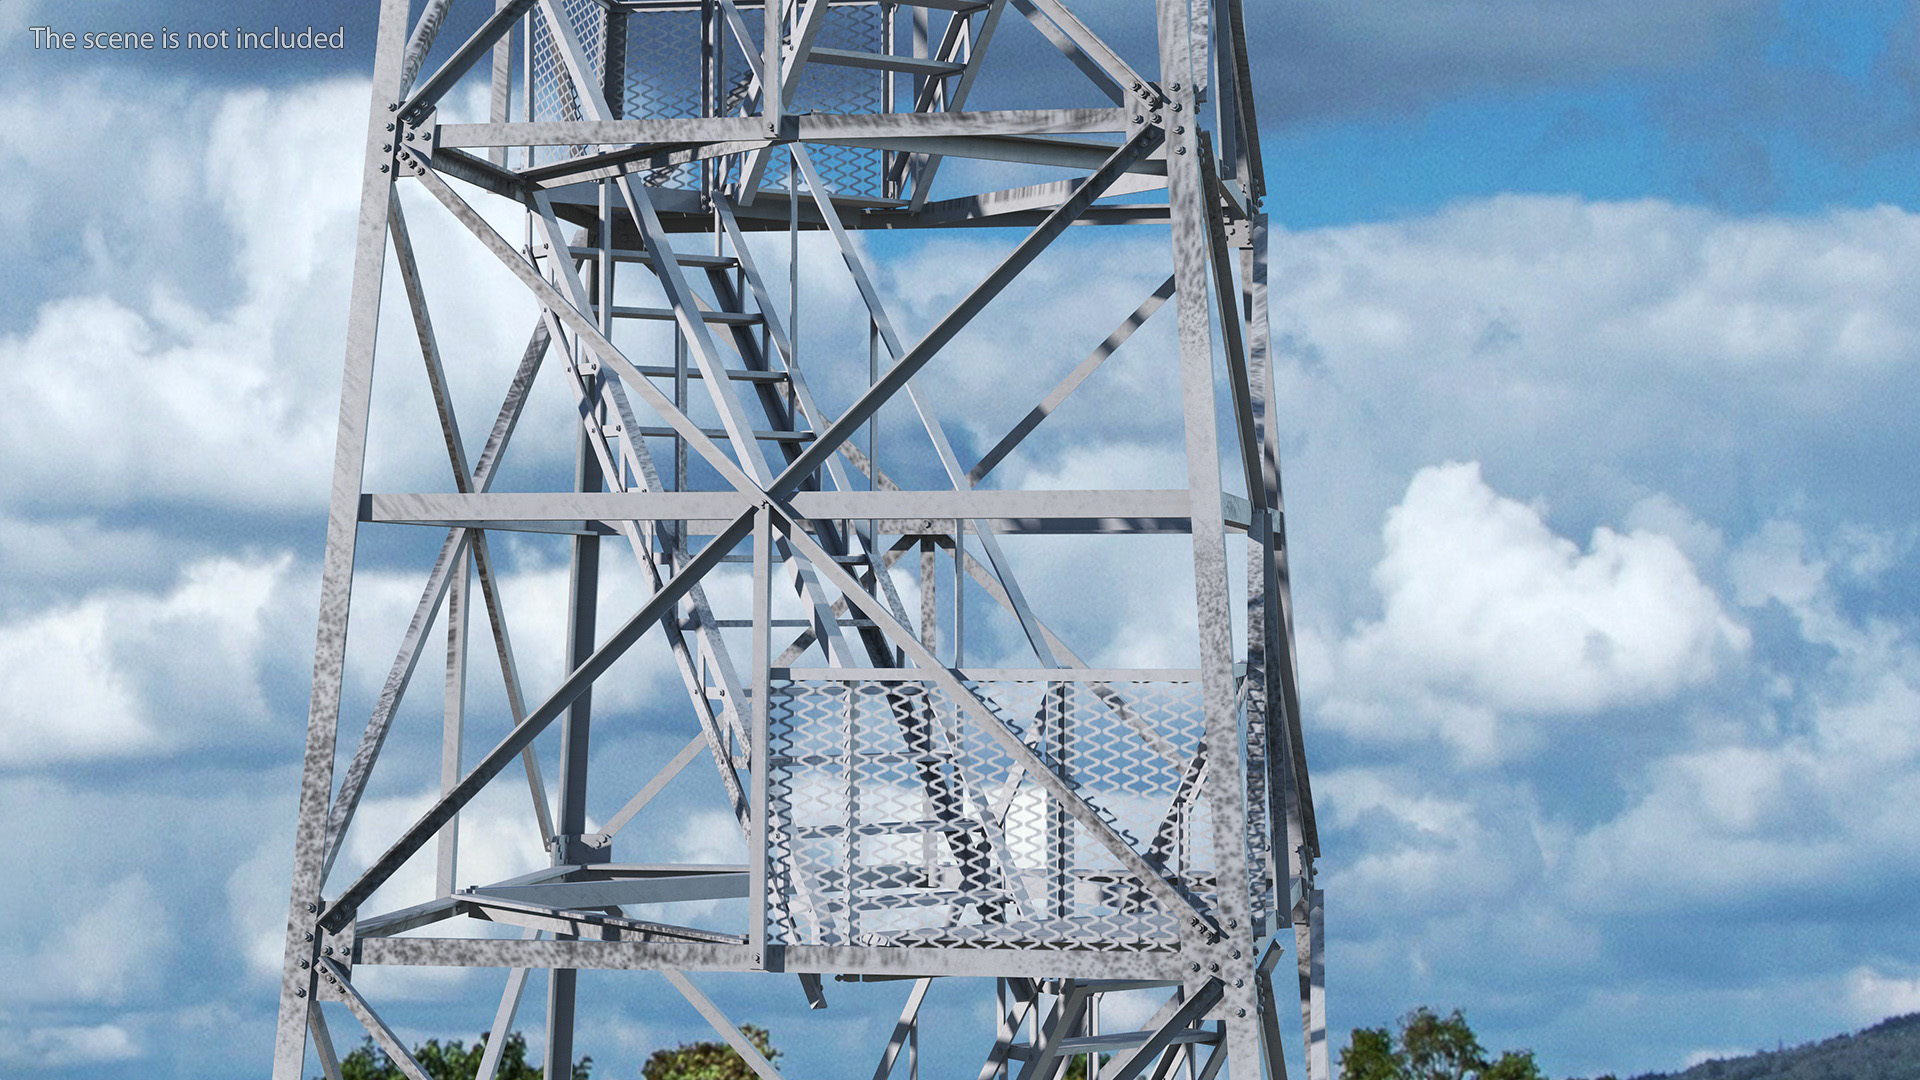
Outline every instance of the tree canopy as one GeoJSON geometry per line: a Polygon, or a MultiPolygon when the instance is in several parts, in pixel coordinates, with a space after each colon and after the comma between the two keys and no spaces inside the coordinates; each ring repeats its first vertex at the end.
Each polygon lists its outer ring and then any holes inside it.
{"type": "MultiPolygon", "coordinates": [[[[718,1040],[684,1043],[674,1048],[655,1051],[644,1064],[642,1070],[643,1080],[756,1080],[756,1075],[743,1057],[727,1043],[718,1040]]],[[[769,1062],[776,1062],[781,1053],[772,1047],[768,1030],[751,1024],[743,1024],[740,1031],[769,1062]]]]}
{"type": "Polygon", "coordinates": [[[1341,1080],[1546,1080],[1530,1050],[1507,1050],[1491,1059],[1458,1009],[1443,1017],[1424,1005],[1401,1018],[1396,1032],[1383,1028],[1354,1028],[1339,1060],[1341,1080]]]}
{"type": "MultiPolygon", "coordinates": [[[[699,1041],[653,1052],[641,1069],[643,1080],[756,1080],[755,1074],[742,1056],[722,1041],[699,1041]]],[[[470,1045],[456,1039],[445,1043],[433,1038],[412,1048],[413,1057],[433,1080],[474,1080],[487,1044],[487,1033],[470,1045]]],[[[340,1061],[342,1080],[407,1080],[400,1068],[370,1037],[340,1061]]],[[[514,1031],[503,1045],[495,1080],[544,1080],[544,1067],[528,1062],[526,1036],[514,1031]]],[[[742,1033],[770,1062],[778,1060],[782,1053],[772,1046],[769,1031],[753,1024],[742,1025],[742,1033]]],[[[590,1080],[592,1057],[583,1057],[574,1065],[570,1080],[590,1080]]]]}
{"type": "MultiPolygon", "coordinates": [[[[436,1038],[414,1047],[413,1056],[432,1080],[474,1080],[489,1036],[484,1033],[470,1046],[457,1039],[443,1044],[436,1038]]],[[[360,1046],[340,1060],[342,1080],[406,1080],[405,1072],[368,1036],[360,1046]]],[[[526,1039],[520,1032],[510,1033],[502,1049],[496,1080],[544,1080],[544,1067],[528,1063],[526,1039]]],[[[592,1057],[583,1057],[574,1065],[570,1080],[589,1080],[592,1057]]]]}

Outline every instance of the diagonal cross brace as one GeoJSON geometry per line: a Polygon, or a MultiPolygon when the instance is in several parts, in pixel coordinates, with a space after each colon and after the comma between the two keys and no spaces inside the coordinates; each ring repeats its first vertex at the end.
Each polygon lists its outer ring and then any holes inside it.
{"type": "Polygon", "coordinates": [[[391,876],[456,813],[562,713],[662,617],[736,545],[750,533],[754,514],[750,511],[733,520],[562,682],[552,695],[533,710],[458,783],[441,796],[400,838],[325,910],[319,922],[329,931],[338,931],[353,919],[359,904],[391,876]]]}
{"type": "MultiPolygon", "coordinates": [[[[513,712],[517,719],[524,709],[483,534],[462,528],[449,530],[355,754],[348,767],[329,811],[322,880],[334,865],[380,749],[424,647],[424,635],[441,606],[461,555],[471,547],[477,565],[513,712]]],[[[439,359],[412,257],[412,247],[397,199],[390,210],[389,228],[439,408],[458,490],[483,492],[491,486],[499,459],[517,426],[529,388],[545,354],[549,338],[543,326],[536,326],[476,465],[470,470],[438,375],[439,359]]],[[[543,839],[553,833],[535,754],[529,747],[526,764],[533,805],[543,839]]]]}
{"type": "Polygon", "coordinates": [[[779,500],[791,495],[885,403],[905,387],[908,381],[971,322],[972,318],[1027,268],[1072,222],[1080,217],[1127,169],[1154,149],[1162,139],[1158,127],[1148,127],[1117,148],[1074,194],[1048,215],[995,269],[895,363],[773,481],[767,493],[779,500]]]}
{"type": "Polygon", "coordinates": [[[601,331],[594,321],[575,306],[441,178],[430,169],[421,174],[420,181],[464,225],[570,329],[584,340],[601,361],[610,367],[732,486],[749,495],[761,491],[758,485],[688,417],[675,407],[601,331]]]}
{"type": "MultiPolygon", "coordinates": [[[[804,146],[796,143],[794,160],[807,182],[889,352],[898,364],[905,350],[861,256],[851,240],[804,146]]],[[[1023,632],[1043,667],[1059,666],[994,535],[990,521],[976,520],[973,525],[982,547],[1008,595],[1023,632]]],[[[954,489],[966,490],[966,479],[939,419],[925,403],[909,377],[904,388],[954,489]]]]}
{"type": "Polygon", "coordinates": [[[352,984],[348,972],[332,958],[321,958],[316,965],[320,978],[329,983],[389,1058],[411,1080],[433,1080],[393,1031],[352,984]]]}

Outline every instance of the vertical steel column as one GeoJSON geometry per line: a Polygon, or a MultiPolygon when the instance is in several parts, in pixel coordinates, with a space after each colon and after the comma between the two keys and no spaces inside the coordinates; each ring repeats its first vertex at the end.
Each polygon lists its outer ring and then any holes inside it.
{"type": "MultiPolygon", "coordinates": [[[[552,857],[555,865],[572,864],[592,859],[585,842],[592,694],[590,686],[569,706],[561,735],[561,766],[558,815],[552,857]]],[[[595,651],[601,538],[588,531],[573,538],[570,563],[567,665],[570,670],[580,667],[595,651]]],[[[571,1077],[578,972],[569,968],[550,970],[545,1076],[571,1077]]],[[[599,492],[605,489],[606,477],[594,444],[607,418],[602,388],[604,377],[597,362],[588,365],[594,373],[583,379],[582,423],[576,438],[576,492],[599,492]]],[[[599,251],[592,282],[602,333],[611,331],[612,284],[610,187],[604,181],[600,186],[600,218],[595,237],[599,251]]],[[[586,353],[581,349],[575,355],[575,365],[585,364],[586,353]]]]}
{"type": "Polygon", "coordinates": [[[393,176],[393,158],[381,148],[400,94],[408,8],[406,0],[383,0],[378,25],[372,99],[370,103],[336,445],[322,573],[320,613],[299,804],[275,1043],[273,1080],[302,1080],[311,1000],[316,988],[313,966],[319,955],[318,928],[329,803],[331,793],[366,442],[393,176]]]}
{"type": "MultiPolygon", "coordinates": [[[[441,789],[443,795],[452,789],[461,776],[465,716],[471,567],[469,552],[456,554],[456,564],[444,609],[447,622],[447,652],[444,687],[441,789]]],[[[436,866],[436,895],[449,895],[455,888],[458,863],[459,818],[457,814],[444,826],[439,838],[436,866]]]]}
{"type": "MultiPolygon", "coordinates": [[[[1222,976],[1221,1018],[1225,1025],[1227,1061],[1233,1080],[1260,1080],[1263,1070],[1251,952],[1243,943],[1250,922],[1249,885],[1246,860],[1244,789],[1233,665],[1232,620],[1225,556],[1225,510],[1221,496],[1209,285],[1210,203],[1219,196],[1206,188],[1198,156],[1205,150],[1198,132],[1190,7],[1180,0],[1157,0],[1161,71],[1174,123],[1166,146],[1188,479],[1192,509],[1191,530],[1201,673],[1206,719],[1203,746],[1209,765],[1204,794],[1213,825],[1217,918],[1226,935],[1223,942],[1189,942],[1189,951],[1212,954],[1222,976]]],[[[1238,317],[1231,309],[1219,313],[1224,320],[1238,317]]]]}

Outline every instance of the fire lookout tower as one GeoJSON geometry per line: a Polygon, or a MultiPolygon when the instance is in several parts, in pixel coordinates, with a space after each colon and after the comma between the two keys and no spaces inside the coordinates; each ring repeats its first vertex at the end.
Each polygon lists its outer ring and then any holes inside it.
{"type": "Polygon", "coordinates": [[[769,1080],[780,1076],[699,984],[713,972],[749,972],[820,1007],[842,993],[825,981],[905,981],[909,992],[873,1076],[915,1070],[924,1009],[948,980],[992,988],[994,1005],[970,1058],[941,1075],[1054,1080],[1081,1054],[1101,1079],[1283,1076],[1284,1031],[1303,1031],[1308,1077],[1327,1074],[1314,820],[1299,720],[1266,309],[1267,225],[1243,0],[1103,0],[1104,35],[1059,0],[479,0],[470,37],[437,41],[455,0],[382,0],[276,1044],[275,1080],[301,1080],[309,1049],[337,1077],[330,1027],[351,1014],[408,1072],[423,1079],[363,977],[382,965],[506,969],[481,1080],[489,1080],[531,974],[544,981],[546,1075],[565,1076],[600,971],[656,972],[769,1080]],[[1164,264],[1123,319],[1065,311],[1024,333],[1035,394],[1010,380],[1001,409],[941,412],[936,390],[965,381],[978,331],[1013,305],[1046,299],[1031,269],[1084,239],[1093,259],[1164,264]],[[386,412],[373,368],[383,305],[424,361],[439,482],[368,491],[369,445],[386,412]],[[997,484],[1074,407],[1157,456],[1183,483],[1145,489],[997,484]],[[497,352],[443,346],[462,298],[436,295],[430,251],[410,233],[400,194],[523,294],[532,326],[497,352]],[[372,559],[426,578],[383,685],[360,709],[348,671],[348,610],[372,559]],[[727,811],[743,860],[688,865],[633,860],[679,775],[727,811]],[[522,840],[536,872],[457,886],[477,799],[509,786],[533,806],[522,840]],[[1075,625],[1076,589],[1135,590],[1144,575],[1177,583],[1182,600],[1141,641],[1116,644],[1075,625]],[[889,259],[956,228],[997,255],[958,286],[886,271],[889,259]],[[1164,395],[1098,395],[1116,355],[1164,378],[1164,395]],[[369,788],[429,793],[397,824],[361,814],[369,788]],[[565,630],[536,636],[511,605],[543,587],[565,630]],[[438,705],[406,694],[421,657],[446,641],[438,705]],[[1102,1025],[1101,1002],[1118,993],[1156,995],[1144,1023],[1102,1025]],[[1283,1020],[1272,976],[1291,947],[1303,1026],[1283,1020]],[[634,665],[650,654],[676,691],[633,704],[634,665]],[[1168,301],[1175,322],[1157,350],[1121,346],[1168,301]],[[460,385],[505,386],[496,411],[459,416],[460,385]],[[522,679],[520,659],[545,644],[564,654],[553,680],[522,679]],[[565,573],[515,575],[515,559],[542,543],[565,573]],[[484,122],[451,122],[461,103],[489,102],[484,122]],[[339,739],[343,711],[368,718],[356,741],[339,739]]]}

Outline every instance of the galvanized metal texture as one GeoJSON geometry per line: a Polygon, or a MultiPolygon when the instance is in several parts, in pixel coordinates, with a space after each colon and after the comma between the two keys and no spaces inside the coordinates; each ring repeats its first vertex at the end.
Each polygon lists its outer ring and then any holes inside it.
{"type": "MultiPolygon", "coordinates": [[[[436,0],[409,26],[407,0],[382,0],[275,1054],[275,1080],[339,1074],[331,1026],[351,1016],[413,1076],[420,1070],[354,974],[370,964],[505,968],[480,1080],[490,1080],[529,983],[544,987],[545,1068],[564,1075],[591,1001],[579,970],[648,971],[710,1024],[766,1080],[782,1075],[698,983],[710,971],[797,977],[814,1008],[833,1000],[821,978],[916,980],[874,1057],[874,1080],[935,1070],[980,1080],[1058,1080],[1077,1056],[1102,1080],[1281,1077],[1288,1055],[1327,1080],[1323,902],[1297,681],[1267,309],[1268,226],[1242,0],[1156,0],[1153,56],[1128,58],[1058,0],[498,0],[482,15],[436,0]],[[1085,226],[1139,233],[1166,280],[1119,323],[1035,327],[1059,367],[995,419],[943,411],[923,376],[962,361],[955,347],[997,301],[1037,298],[1031,267],[1085,226]],[[1077,410],[1149,318],[1171,300],[1174,346],[1149,360],[1178,384],[1178,421],[1159,451],[1185,463],[1185,486],[1169,490],[994,490],[984,485],[1077,410]],[[1190,539],[1172,579],[1192,582],[1195,616],[1179,666],[1090,668],[1068,633],[1073,597],[1036,578],[1014,536],[1086,545],[1078,565],[1130,586],[1111,545],[1172,532],[1190,539]],[[507,391],[472,459],[452,388],[457,363],[491,369],[491,358],[443,354],[451,317],[395,192],[413,184],[539,307],[530,342],[503,342],[497,365],[507,391]],[[435,490],[368,491],[364,479],[387,251],[392,250],[450,474],[435,490]],[[439,529],[420,595],[385,679],[336,785],[348,626],[362,539],[408,536],[439,529]],[[902,332],[900,282],[862,230],[1009,229],[1004,255],[916,338],[902,332]],[[686,701],[647,712],[668,748],[620,784],[595,775],[594,748],[638,721],[594,693],[625,656],[654,649],[670,657],[686,701]],[[689,775],[708,784],[739,826],[746,864],[621,863],[689,775]],[[534,812],[514,836],[550,868],[506,881],[465,881],[463,818],[518,758],[534,812]],[[565,641],[534,642],[512,622],[496,532],[565,544],[565,641]],[[969,1061],[930,1063],[920,1055],[922,1027],[942,1017],[943,979],[989,980],[997,1003],[969,1061]],[[560,382],[570,480],[507,453],[541,381],[560,382]],[[829,238],[859,298],[853,309],[830,307],[799,260],[801,232],[829,238]],[[431,792],[416,820],[383,833],[360,813],[368,790],[431,792]],[[405,703],[436,626],[446,634],[431,731],[405,703]],[[1273,972],[1294,948],[1304,1042],[1285,1036],[1273,972]],[[1023,35],[1059,69],[996,75],[986,58],[1023,35]],[[1107,995],[1146,992],[1160,1003],[1139,1029],[1102,1027],[1107,995]],[[516,653],[535,646],[566,657],[557,684],[524,687],[516,653]],[[489,80],[486,123],[441,123],[440,103],[489,80]],[[620,548],[650,595],[636,608],[608,585],[620,548]],[[432,892],[388,901],[413,859],[433,861],[432,892]],[[526,229],[501,231],[474,199],[507,199],[525,210],[526,229]],[[1006,431],[971,463],[950,431],[1006,431]],[[812,343],[865,332],[865,359],[812,343]],[[670,918],[659,904],[718,902],[702,919],[670,918]],[[349,842],[381,855],[335,874],[349,842]],[[453,17],[481,27],[461,43],[439,39],[453,17]],[[751,236],[783,234],[788,265],[751,236]],[[722,579],[748,565],[750,589],[722,579]]],[[[1118,414],[1109,429],[1144,441],[1151,432],[1118,414]]]]}

